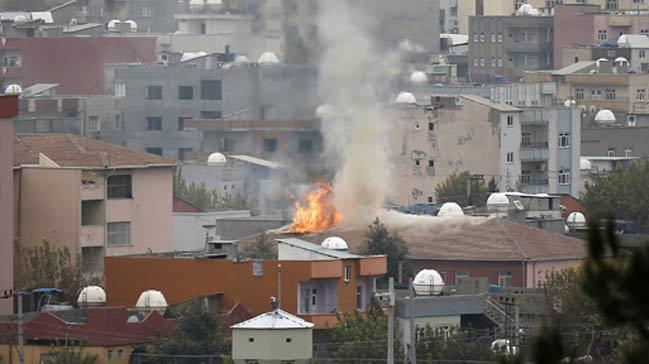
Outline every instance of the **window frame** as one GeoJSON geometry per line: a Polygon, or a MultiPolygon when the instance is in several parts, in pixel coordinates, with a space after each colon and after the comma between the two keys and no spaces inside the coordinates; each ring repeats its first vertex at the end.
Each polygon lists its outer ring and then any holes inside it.
{"type": "Polygon", "coordinates": [[[146,89],[146,100],[153,100],[157,101],[162,100],[163,96],[163,92],[162,87],[161,85],[148,85],[146,89]],[[159,90],[159,92],[152,92],[152,90],[159,90]]]}
{"type": "Polygon", "coordinates": [[[209,79],[205,79],[200,81],[200,100],[222,100],[222,80],[209,79]],[[207,85],[215,85],[218,87],[212,91],[207,85]]]}
{"type": "Polygon", "coordinates": [[[506,163],[510,164],[513,163],[514,163],[514,152],[507,152],[506,155],[506,163]]]}
{"type": "Polygon", "coordinates": [[[345,264],[343,270],[343,277],[345,282],[350,282],[351,280],[351,276],[352,266],[348,264],[345,264]]]}
{"type": "Polygon", "coordinates": [[[185,101],[189,101],[194,100],[194,87],[191,85],[179,85],[178,88],[178,100],[185,101]],[[185,93],[189,90],[187,89],[191,89],[191,93],[189,97],[185,94],[183,93],[183,89],[185,93]]]}
{"type": "Polygon", "coordinates": [[[147,131],[160,131],[162,130],[163,118],[158,116],[147,116],[146,119],[147,123],[146,128],[147,131]]]}
{"type": "Polygon", "coordinates": [[[277,138],[264,138],[262,144],[263,142],[263,149],[265,153],[274,153],[277,151],[278,145],[277,138]]]}
{"type": "Polygon", "coordinates": [[[559,148],[570,148],[571,144],[571,136],[569,132],[560,132],[559,135],[559,148]]]}
{"type": "Polygon", "coordinates": [[[106,187],[107,188],[106,193],[107,199],[133,199],[133,182],[131,174],[116,174],[116,175],[107,176],[106,187]],[[119,178],[123,178],[123,180],[118,180],[119,178]],[[114,182],[117,180],[119,182],[114,182]]]}
{"type": "Polygon", "coordinates": [[[106,246],[109,247],[128,246],[132,246],[132,225],[130,221],[116,221],[107,223],[106,230],[106,246]],[[116,226],[127,227],[121,231],[111,231],[111,227],[118,227],[116,226]],[[112,241],[116,236],[121,237],[127,237],[127,240],[120,240],[117,242],[112,241]]]}
{"type": "Polygon", "coordinates": [[[513,282],[512,273],[510,270],[498,270],[498,286],[505,288],[511,287],[513,286],[513,282]],[[504,284],[504,283],[508,283],[509,284],[504,284]]]}

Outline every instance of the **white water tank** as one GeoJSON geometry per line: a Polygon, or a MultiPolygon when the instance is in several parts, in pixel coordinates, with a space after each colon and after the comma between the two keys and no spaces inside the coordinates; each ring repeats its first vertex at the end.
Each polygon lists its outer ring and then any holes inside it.
{"type": "Polygon", "coordinates": [[[573,212],[568,215],[568,216],[566,220],[566,223],[568,227],[574,229],[578,229],[585,228],[586,226],[586,219],[584,214],[580,212],[573,212]]]}
{"type": "Polygon", "coordinates": [[[163,314],[165,313],[168,306],[167,302],[164,296],[160,291],[151,289],[142,292],[137,301],[136,306],[137,309],[143,311],[150,311],[155,310],[163,314]]]}
{"type": "Polygon", "coordinates": [[[427,77],[425,73],[421,71],[413,71],[410,76],[410,81],[412,84],[419,85],[426,84],[428,81],[427,77]]]}
{"type": "Polygon", "coordinates": [[[106,302],[106,295],[105,290],[98,286],[88,286],[83,288],[78,297],[77,302],[80,306],[85,307],[101,306],[105,306],[106,302]]]}
{"type": "Polygon", "coordinates": [[[16,84],[9,84],[5,89],[5,94],[17,95],[22,94],[23,90],[21,86],[16,84]]]}
{"type": "Polygon", "coordinates": [[[119,26],[121,25],[121,21],[117,19],[112,19],[114,20],[109,21],[107,27],[109,32],[119,32],[119,26]]]}
{"type": "Polygon", "coordinates": [[[614,114],[611,110],[605,109],[601,109],[603,110],[598,111],[594,119],[597,124],[605,125],[608,124],[614,124],[616,123],[616,119],[614,114]]]}
{"type": "Polygon", "coordinates": [[[334,250],[341,251],[346,251],[348,250],[348,246],[347,242],[343,239],[339,237],[335,236],[331,236],[333,237],[328,237],[322,241],[321,246],[321,247],[334,250]]]}
{"type": "Polygon", "coordinates": [[[325,119],[333,117],[334,113],[333,107],[328,104],[319,105],[315,112],[316,116],[321,119],[325,119]]]}
{"type": "Polygon", "coordinates": [[[463,210],[462,209],[457,203],[453,202],[445,202],[441,207],[438,212],[437,216],[448,216],[446,217],[455,216],[464,216],[463,210]]]}
{"type": "Polygon", "coordinates": [[[395,100],[395,103],[400,104],[416,104],[416,99],[414,95],[412,93],[403,91],[398,94],[398,95],[395,100]]]}
{"type": "Polygon", "coordinates": [[[234,62],[237,63],[248,63],[250,62],[248,57],[245,55],[237,55],[235,58],[234,62]]]}
{"type": "Polygon", "coordinates": [[[580,160],[580,170],[583,171],[591,171],[592,169],[592,165],[591,161],[587,158],[581,157],[580,160]]]}
{"type": "Polygon", "coordinates": [[[440,295],[444,287],[444,282],[442,277],[439,272],[433,269],[423,269],[417,273],[413,281],[413,287],[417,296],[423,296],[440,295]]]}
{"type": "Polygon", "coordinates": [[[265,65],[278,64],[279,60],[275,53],[271,52],[265,52],[258,58],[258,63],[265,65]]]}
{"type": "Polygon", "coordinates": [[[221,167],[226,165],[227,163],[227,158],[221,153],[216,152],[211,154],[210,154],[207,161],[208,166],[212,166],[221,167]]]}
{"type": "Polygon", "coordinates": [[[138,28],[137,24],[135,21],[131,20],[127,20],[123,22],[129,25],[129,31],[132,32],[137,32],[138,28]]]}
{"type": "Polygon", "coordinates": [[[490,194],[487,200],[486,205],[489,211],[508,211],[510,203],[508,198],[505,193],[496,192],[491,194],[490,194]]]}

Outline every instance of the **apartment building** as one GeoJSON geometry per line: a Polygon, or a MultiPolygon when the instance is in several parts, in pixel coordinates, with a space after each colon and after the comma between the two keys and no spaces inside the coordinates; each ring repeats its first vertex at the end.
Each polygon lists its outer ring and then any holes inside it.
{"type": "Polygon", "coordinates": [[[187,124],[192,119],[265,120],[283,120],[312,118],[317,105],[317,75],[313,67],[307,66],[274,64],[262,65],[255,63],[225,63],[223,57],[235,57],[227,53],[223,55],[212,55],[196,57],[177,63],[165,65],[115,65],[107,68],[106,92],[122,100],[123,121],[118,127],[101,130],[100,138],[135,149],[182,160],[191,152],[203,150],[201,134],[187,124]]]}
{"type": "Polygon", "coordinates": [[[172,184],[174,161],[154,155],[139,152],[111,144],[70,134],[18,134],[15,139],[14,172],[15,194],[20,197],[15,200],[14,210],[16,235],[19,243],[25,247],[39,245],[44,238],[56,247],[68,247],[74,260],[79,256],[84,272],[103,272],[103,256],[122,255],[150,252],[166,252],[172,250],[172,184]]]}
{"type": "Polygon", "coordinates": [[[432,106],[416,105],[402,105],[395,108],[395,119],[400,120],[399,127],[391,135],[393,188],[390,200],[401,205],[436,202],[435,187],[455,172],[468,171],[487,182],[493,178],[500,191],[517,191],[527,193],[555,193],[578,194],[579,181],[579,161],[580,127],[581,116],[579,110],[565,109],[525,109],[494,102],[478,96],[461,95],[457,96],[434,96],[431,100],[432,106]]]}
{"type": "Polygon", "coordinates": [[[187,259],[172,259],[124,257],[106,257],[106,285],[109,306],[130,306],[144,289],[155,287],[163,292],[170,305],[197,297],[218,293],[220,309],[228,309],[238,303],[244,306],[253,316],[267,312],[270,297],[277,297],[282,309],[314,324],[314,329],[324,329],[337,323],[339,315],[365,311],[375,292],[374,279],[387,273],[386,256],[363,256],[324,248],[317,244],[289,238],[278,240],[279,260],[248,260],[244,261],[187,259]],[[208,277],[231,277],[234,279],[204,279],[208,277]]]}
{"type": "MultiPolygon", "coordinates": [[[[13,140],[14,136],[14,118],[18,113],[18,96],[14,95],[0,96],[0,293],[4,295],[4,292],[13,289],[13,267],[14,233],[15,217],[13,213],[13,207],[17,196],[14,191],[14,182],[12,177],[14,146],[13,140]]],[[[13,298],[0,300],[0,315],[13,313],[13,298]]]]}
{"type": "Polygon", "coordinates": [[[548,69],[552,67],[553,61],[553,53],[552,48],[554,33],[553,17],[548,16],[517,15],[519,16],[473,16],[469,18],[469,77],[472,82],[515,82],[523,76],[524,71],[548,69]]]}

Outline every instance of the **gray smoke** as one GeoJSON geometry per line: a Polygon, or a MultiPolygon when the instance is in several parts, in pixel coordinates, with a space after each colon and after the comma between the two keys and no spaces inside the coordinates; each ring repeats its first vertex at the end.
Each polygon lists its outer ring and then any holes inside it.
{"type": "Polygon", "coordinates": [[[388,124],[385,107],[380,95],[388,91],[388,83],[398,66],[398,55],[378,52],[366,30],[370,28],[367,20],[348,0],[330,0],[320,8],[319,29],[324,50],[319,68],[320,92],[328,107],[320,113],[323,120],[322,128],[325,144],[325,155],[338,167],[334,182],[335,203],[338,210],[343,214],[345,222],[358,226],[365,225],[382,210],[389,181],[388,149],[386,139],[388,124]]]}

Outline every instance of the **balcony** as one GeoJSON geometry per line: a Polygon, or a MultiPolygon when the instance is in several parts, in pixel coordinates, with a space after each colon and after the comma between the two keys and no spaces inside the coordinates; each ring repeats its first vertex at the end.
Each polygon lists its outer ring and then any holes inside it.
{"type": "Polygon", "coordinates": [[[100,225],[83,225],[80,227],[79,238],[79,243],[80,247],[104,247],[104,226],[100,225]]]}
{"type": "Polygon", "coordinates": [[[530,194],[547,193],[548,191],[548,178],[535,178],[528,176],[522,176],[520,182],[521,180],[521,192],[530,194]]]}
{"type": "Polygon", "coordinates": [[[530,143],[522,144],[520,150],[520,161],[523,162],[544,161],[548,161],[548,144],[546,141],[541,143],[530,143]]]}
{"type": "Polygon", "coordinates": [[[548,124],[549,117],[549,113],[545,110],[526,110],[521,113],[520,124],[524,126],[527,125],[538,125],[542,126],[548,124]]]}
{"type": "Polygon", "coordinates": [[[84,176],[81,181],[81,189],[80,193],[82,201],[93,200],[104,200],[104,184],[99,179],[87,178],[84,176]]]}

